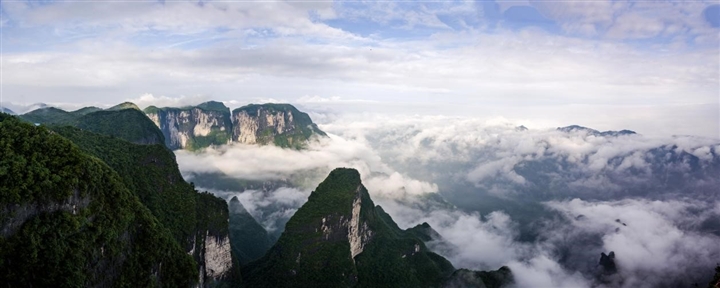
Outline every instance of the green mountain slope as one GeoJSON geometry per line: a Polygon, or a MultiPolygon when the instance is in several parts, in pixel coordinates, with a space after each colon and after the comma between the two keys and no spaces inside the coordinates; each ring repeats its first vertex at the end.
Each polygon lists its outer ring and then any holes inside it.
{"type": "Polygon", "coordinates": [[[48,125],[67,125],[76,127],[101,134],[117,137],[138,144],[161,144],[165,142],[163,134],[147,116],[143,112],[139,110],[135,104],[126,102],[105,110],[95,107],[86,107],[75,111],[69,112],[53,107],[38,109],[22,115],[20,117],[30,122],[48,125]]]}
{"type": "Polygon", "coordinates": [[[381,207],[374,205],[366,189],[361,183],[359,173],[353,169],[338,168],[332,171],[309,197],[307,202],[291,218],[279,240],[264,257],[250,264],[243,269],[244,280],[251,286],[264,287],[345,287],[353,286],[366,287],[438,287],[448,284],[455,269],[446,259],[428,250],[422,240],[415,236],[415,232],[402,230],[381,207]]]}
{"type": "Polygon", "coordinates": [[[260,258],[271,248],[272,242],[266,230],[249,214],[236,197],[233,197],[229,203],[230,219],[229,223],[230,237],[233,252],[237,255],[239,263],[243,265],[260,258]]]}
{"type": "Polygon", "coordinates": [[[197,279],[197,271],[191,257],[185,253],[165,228],[124,184],[117,173],[100,160],[85,154],[70,141],[44,128],[21,122],[17,118],[0,115],[0,181],[0,213],[2,228],[0,238],[0,282],[9,287],[66,287],[99,286],[148,287],[154,286],[187,287],[197,279]]]}

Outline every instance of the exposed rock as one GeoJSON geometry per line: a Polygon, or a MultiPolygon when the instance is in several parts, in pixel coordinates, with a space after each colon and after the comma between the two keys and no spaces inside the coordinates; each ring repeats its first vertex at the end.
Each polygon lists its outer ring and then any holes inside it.
{"type": "Polygon", "coordinates": [[[615,254],[612,250],[609,254],[601,253],[601,257],[598,265],[600,265],[602,269],[603,274],[613,274],[617,273],[617,268],[615,262],[615,254]]]}
{"type": "Polygon", "coordinates": [[[73,215],[77,214],[78,210],[85,208],[90,204],[91,200],[90,196],[88,195],[81,196],[79,191],[75,190],[72,196],[62,202],[53,202],[41,204],[37,202],[33,202],[21,205],[15,204],[10,204],[1,209],[0,210],[0,215],[7,215],[10,217],[3,217],[1,225],[0,236],[4,238],[11,236],[20,228],[25,221],[41,213],[50,213],[58,211],[66,211],[72,213],[73,215]]]}

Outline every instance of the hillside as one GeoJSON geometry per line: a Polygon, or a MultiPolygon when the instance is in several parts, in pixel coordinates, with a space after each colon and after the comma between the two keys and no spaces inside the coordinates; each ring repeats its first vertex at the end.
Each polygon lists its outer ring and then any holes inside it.
{"type": "MultiPolygon", "coordinates": [[[[335,287],[361,286],[368,287],[441,287],[453,281],[471,283],[457,277],[451,277],[455,271],[451,263],[441,256],[429,251],[423,241],[410,232],[401,229],[381,207],[374,205],[367,191],[361,182],[359,173],[353,169],[339,168],[332,171],[309,197],[307,202],[296,212],[287,224],[285,231],[277,242],[263,258],[252,263],[243,269],[244,280],[251,286],[264,287],[307,287],[312,286],[335,287]]],[[[498,287],[513,281],[508,268],[504,268],[500,271],[481,273],[468,278],[491,287],[498,287]],[[487,278],[502,274],[506,277],[487,278]],[[492,282],[496,278],[501,278],[506,280],[492,282]]]]}
{"type": "Polygon", "coordinates": [[[196,265],[164,227],[126,186],[116,172],[100,160],[84,153],[73,143],[43,127],[36,127],[0,113],[0,147],[3,156],[0,161],[0,205],[2,232],[0,239],[0,282],[10,287],[59,287],[104,286],[143,287],[155,286],[186,287],[197,280],[196,265]]]}
{"type": "Polygon", "coordinates": [[[68,126],[53,126],[53,131],[71,140],[87,153],[97,157],[117,171],[125,185],[138,196],[140,200],[172,234],[174,239],[188,252],[192,253],[201,266],[206,262],[204,256],[211,253],[206,253],[205,244],[211,242],[215,245],[209,248],[217,251],[213,253],[225,255],[219,265],[224,268],[208,274],[212,279],[207,280],[229,279],[232,273],[232,262],[227,225],[228,217],[227,204],[221,199],[205,194],[199,195],[192,185],[184,181],[178,169],[174,154],[162,145],[143,145],[133,144],[114,137],[98,134],[68,126]],[[224,227],[209,229],[205,223],[223,223],[224,227]],[[209,215],[214,215],[212,219],[204,219],[209,215]],[[203,199],[210,197],[218,200],[203,199]]]}

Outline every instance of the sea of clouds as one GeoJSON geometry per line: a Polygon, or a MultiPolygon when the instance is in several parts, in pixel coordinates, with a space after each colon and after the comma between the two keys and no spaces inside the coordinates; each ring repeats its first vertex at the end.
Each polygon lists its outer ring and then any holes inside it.
{"type": "Polygon", "coordinates": [[[271,233],[281,231],[283,223],[304,203],[314,187],[335,167],[351,167],[358,170],[375,203],[380,205],[405,229],[426,221],[443,237],[428,244],[432,249],[446,257],[458,268],[488,270],[508,265],[514,273],[518,287],[655,287],[707,283],[720,256],[720,196],[717,191],[720,167],[720,140],[689,136],[647,137],[641,134],[612,137],[597,136],[585,131],[562,132],[554,129],[521,129],[522,124],[503,119],[483,119],[434,116],[330,115],[316,113],[311,115],[331,137],[312,142],[306,150],[281,149],[273,146],[231,145],[209,148],[199,152],[175,151],[181,170],[189,178],[205,173],[220,173],[231,178],[285,183],[270,190],[254,189],[220,190],[207,183],[197,184],[227,199],[237,196],[246,209],[271,233]],[[599,253],[614,251],[619,272],[611,277],[599,277],[599,253]]]}

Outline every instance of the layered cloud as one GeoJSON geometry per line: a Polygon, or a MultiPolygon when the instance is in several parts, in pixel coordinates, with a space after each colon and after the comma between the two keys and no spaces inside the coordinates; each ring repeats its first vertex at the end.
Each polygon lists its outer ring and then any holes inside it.
{"type": "Polygon", "coordinates": [[[659,285],[686,285],[707,280],[719,251],[715,244],[719,241],[720,202],[717,202],[718,140],[688,136],[654,137],[639,135],[601,136],[586,130],[563,132],[551,128],[523,129],[519,122],[501,118],[483,119],[453,117],[350,115],[325,115],[321,129],[330,132],[331,137],[311,144],[307,150],[286,150],[270,146],[227,145],[196,152],[177,151],[178,161],[184,174],[220,173],[234,178],[273,183],[270,188],[214,192],[227,198],[237,195],[252,214],[269,230],[277,232],[297,208],[302,205],[312,189],[335,167],[352,167],[358,169],[374,201],[385,209],[403,229],[427,222],[443,237],[428,244],[432,249],[446,257],[457,267],[486,270],[508,265],[514,272],[518,286],[587,287],[655,287],[659,285]],[[600,253],[614,251],[619,273],[612,276],[604,275],[598,265],[600,253]]]}

